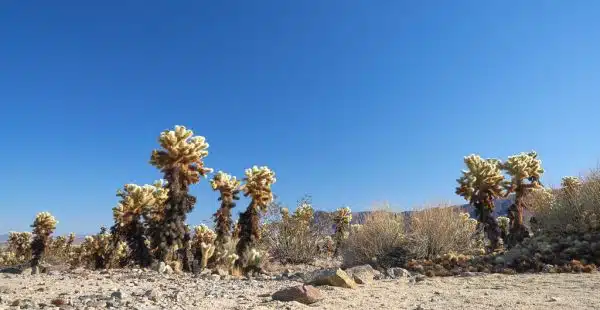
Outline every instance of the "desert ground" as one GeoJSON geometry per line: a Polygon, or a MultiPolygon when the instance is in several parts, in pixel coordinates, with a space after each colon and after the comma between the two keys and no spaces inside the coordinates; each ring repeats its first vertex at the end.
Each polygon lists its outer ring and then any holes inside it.
{"type": "Polygon", "coordinates": [[[5,273],[0,274],[0,309],[210,309],[442,309],[600,309],[600,296],[596,293],[600,287],[600,273],[584,274],[527,274],[509,275],[495,274],[448,277],[423,278],[409,277],[375,280],[371,283],[360,285],[353,289],[329,286],[317,286],[323,297],[319,302],[307,305],[295,301],[285,302],[273,300],[272,294],[283,288],[301,285],[301,281],[278,276],[262,276],[255,278],[221,278],[217,275],[171,274],[160,274],[154,271],[137,269],[123,270],[95,271],[76,269],[34,275],[5,273]]]}

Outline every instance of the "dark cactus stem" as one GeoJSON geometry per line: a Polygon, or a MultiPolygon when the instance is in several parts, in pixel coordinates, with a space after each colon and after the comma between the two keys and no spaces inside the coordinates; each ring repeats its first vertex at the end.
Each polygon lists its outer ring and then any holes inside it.
{"type": "Polygon", "coordinates": [[[139,219],[135,219],[126,225],[127,226],[120,227],[116,223],[111,229],[112,234],[116,237],[113,241],[113,245],[116,246],[119,240],[123,240],[126,242],[131,251],[130,259],[132,260],[141,267],[147,267],[151,265],[152,261],[149,250],[145,242],[146,239],[144,235],[145,233],[144,227],[139,219]]]}
{"type": "Polygon", "coordinates": [[[225,191],[221,193],[221,197],[218,198],[221,202],[221,206],[217,212],[213,215],[215,222],[215,228],[216,236],[215,243],[217,252],[222,252],[224,249],[224,245],[228,243],[231,239],[233,222],[232,219],[232,210],[236,205],[235,200],[239,200],[238,194],[239,190],[234,191],[225,191]]]}
{"type": "Polygon", "coordinates": [[[526,191],[527,191],[534,186],[531,184],[526,184],[520,183],[516,185],[515,194],[515,203],[510,206],[508,212],[508,218],[510,219],[509,234],[508,238],[507,243],[509,247],[513,247],[524,240],[524,239],[530,235],[523,221],[524,207],[522,200],[525,195],[526,191]]]}
{"type": "Polygon", "coordinates": [[[31,267],[34,268],[39,266],[42,258],[45,251],[46,245],[48,240],[48,236],[35,236],[31,244],[32,254],[31,267]]]}
{"type": "Polygon", "coordinates": [[[256,201],[253,198],[246,211],[240,214],[239,220],[240,228],[240,239],[236,247],[236,251],[239,258],[236,262],[236,267],[240,267],[244,269],[245,273],[249,271],[249,266],[244,266],[248,259],[249,252],[256,244],[260,238],[260,228],[259,223],[260,217],[256,201]]]}
{"type": "MultiPolygon", "coordinates": [[[[500,244],[501,234],[502,236],[502,231],[499,226],[496,220],[492,214],[492,209],[487,205],[483,203],[478,203],[474,205],[478,211],[479,215],[479,220],[484,226],[484,231],[488,240],[490,241],[490,252],[492,252],[498,248],[500,244]]],[[[489,202],[492,206],[493,206],[493,202],[489,202]]]]}
{"type": "Polygon", "coordinates": [[[167,201],[165,203],[165,216],[162,222],[162,230],[153,233],[159,238],[155,242],[157,245],[156,258],[161,261],[166,261],[167,256],[172,248],[177,245],[179,249],[176,254],[176,259],[183,263],[185,255],[185,243],[189,238],[189,233],[185,227],[186,216],[193,208],[196,201],[195,197],[188,194],[188,186],[184,181],[179,179],[179,168],[174,168],[164,174],[167,181],[169,192],[167,201]]]}
{"type": "Polygon", "coordinates": [[[345,231],[349,228],[345,226],[347,225],[336,225],[335,232],[336,240],[334,253],[334,257],[337,257],[340,253],[342,245],[343,237],[345,231]]]}

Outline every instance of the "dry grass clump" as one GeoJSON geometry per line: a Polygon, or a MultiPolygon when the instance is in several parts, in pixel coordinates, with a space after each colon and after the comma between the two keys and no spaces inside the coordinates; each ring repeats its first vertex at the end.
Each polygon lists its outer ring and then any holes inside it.
{"type": "Polygon", "coordinates": [[[353,226],[341,249],[341,253],[344,266],[352,266],[366,264],[371,264],[380,267],[386,267],[403,265],[407,254],[405,248],[406,242],[403,218],[397,214],[385,209],[379,209],[366,216],[364,223],[360,226],[353,226]]]}
{"type": "Polygon", "coordinates": [[[600,169],[596,169],[580,179],[572,177],[565,177],[560,188],[552,189],[546,188],[533,191],[523,199],[528,209],[532,211],[534,215],[532,222],[533,226],[538,230],[549,233],[581,233],[600,230],[600,169]]]}
{"type": "Polygon", "coordinates": [[[477,220],[469,218],[469,215],[447,205],[441,205],[414,211],[410,217],[410,229],[409,234],[411,241],[411,252],[418,258],[431,258],[436,256],[453,252],[458,253],[471,253],[481,248],[482,244],[477,231],[477,220]]]}

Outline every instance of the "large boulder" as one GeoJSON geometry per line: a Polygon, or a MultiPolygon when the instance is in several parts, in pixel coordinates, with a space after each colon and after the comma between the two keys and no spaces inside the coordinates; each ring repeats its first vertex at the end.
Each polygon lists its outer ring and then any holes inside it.
{"type": "Polygon", "coordinates": [[[272,296],[273,300],[276,300],[286,302],[296,301],[305,304],[312,304],[318,302],[324,298],[320,291],[316,288],[310,285],[300,285],[297,286],[286,288],[276,292],[272,296]]]}
{"type": "Polygon", "coordinates": [[[356,266],[345,270],[349,277],[353,279],[357,284],[368,284],[372,282],[377,275],[378,277],[381,273],[373,268],[371,265],[365,264],[367,265],[356,266]]]}
{"type": "Polygon", "coordinates": [[[339,268],[332,268],[318,271],[312,274],[308,280],[308,284],[317,286],[322,285],[327,285],[346,288],[354,288],[357,286],[355,281],[351,278],[350,278],[346,272],[339,268]]]}

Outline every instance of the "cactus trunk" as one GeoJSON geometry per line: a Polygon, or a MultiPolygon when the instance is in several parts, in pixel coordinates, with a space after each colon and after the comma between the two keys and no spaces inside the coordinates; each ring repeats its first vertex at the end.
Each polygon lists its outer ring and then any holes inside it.
{"type": "Polygon", "coordinates": [[[215,242],[218,248],[217,250],[221,252],[223,245],[229,242],[231,238],[232,216],[232,208],[235,207],[235,203],[233,201],[233,193],[224,193],[221,198],[222,202],[220,208],[215,215],[216,219],[216,231],[217,236],[215,242]]]}
{"type": "Polygon", "coordinates": [[[156,253],[156,258],[161,261],[165,261],[170,250],[175,247],[177,248],[175,260],[183,262],[186,256],[185,253],[186,240],[189,240],[189,234],[186,230],[185,224],[186,216],[193,208],[196,201],[195,197],[188,194],[188,185],[179,178],[179,168],[175,167],[165,174],[165,178],[168,182],[169,193],[165,208],[165,216],[160,226],[162,226],[160,231],[156,232],[158,240],[155,241],[158,247],[156,253]]]}
{"type": "MultiPolygon", "coordinates": [[[[497,222],[492,214],[492,208],[489,207],[489,204],[487,205],[483,203],[476,203],[474,207],[478,210],[479,216],[479,222],[483,225],[485,234],[487,238],[490,242],[490,247],[489,249],[491,253],[499,247],[501,238],[502,232],[497,222]]],[[[493,203],[489,202],[492,207],[493,203]]]]}
{"type": "Polygon", "coordinates": [[[241,267],[247,270],[247,266],[242,266],[249,260],[250,251],[256,244],[260,237],[260,230],[259,223],[260,217],[258,208],[258,204],[253,198],[247,209],[244,213],[240,214],[239,220],[240,228],[240,239],[236,247],[236,251],[239,258],[236,262],[236,267],[241,267]]]}
{"type": "Polygon", "coordinates": [[[524,205],[522,201],[524,196],[526,192],[531,187],[525,184],[519,183],[515,191],[515,203],[510,206],[508,212],[508,216],[510,220],[509,234],[507,240],[507,244],[510,248],[521,242],[529,235],[528,231],[523,221],[524,205]]]}

